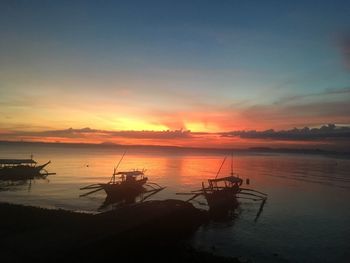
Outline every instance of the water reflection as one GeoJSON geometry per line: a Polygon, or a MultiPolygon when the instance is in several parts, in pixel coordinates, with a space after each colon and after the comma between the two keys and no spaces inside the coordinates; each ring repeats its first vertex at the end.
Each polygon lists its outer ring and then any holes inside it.
{"type": "Polygon", "coordinates": [[[27,190],[27,192],[30,192],[32,188],[32,183],[36,180],[42,180],[48,182],[50,181],[47,178],[47,174],[37,174],[39,175],[32,176],[28,179],[21,179],[24,177],[22,176],[19,178],[14,177],[11,179],[4,179],[0,180],[0,191],[14,191],[27,190]]]}
{"type": "Polygon", "coordinates": [[[99,208],[98,211],[104,211],[112,209],[115,209],[122,206],[127,205],[138,203],[140,203],[144,201],[163,190],[164,188],[155,189],[147,190],[146,188],[140,193],[131,193],[133,192],[110,195],[107,195],[103,203],[99,208]]]}
{"type": "Polygon", "coordinates": [[[236,198],[231,201],[232,202],[228,202],[226,207],[210,207],[209,210],[209,215],[211,220],[215,222],[226,222],[235,220],[238,216],[241,210],[237,209],[239,208],[239,203],[236,198]]]}

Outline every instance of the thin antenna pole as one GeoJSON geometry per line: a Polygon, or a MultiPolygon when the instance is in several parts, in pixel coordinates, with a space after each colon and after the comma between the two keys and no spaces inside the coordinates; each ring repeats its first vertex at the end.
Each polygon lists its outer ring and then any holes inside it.
{"type": "Polygon", "coordinates": [[[231,153],[231,176],[233,176],[233,153],[231,153]]]}
{"type": "Polygon", "coordinates": [[[116,167],[115,166],[115,170],[117,170],[126,153],[126,149],[123,154],[116,167]]]}
{"type": "Polygon", "coordinates": [[[224,163],[227,157],[225,155],[225,157],[216,175],[215,180],[219,174],[224,163]]]}
{"type": "Polygon", "coordinates": [[[115,182],[115,175],[118,168],[126,153],[126,150],[125,150],[122,156],[117,165],[114,169],[113,175],[111,179],[111,182],[112,180],[114,184],[115,182]]]}

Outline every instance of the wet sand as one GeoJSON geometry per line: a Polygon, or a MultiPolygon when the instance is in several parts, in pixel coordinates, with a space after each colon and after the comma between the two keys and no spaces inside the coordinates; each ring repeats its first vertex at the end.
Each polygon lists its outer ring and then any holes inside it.
{"type": "Polygon", "coordinates": [[[207,212],[196,209],[191,204],[177,200],[166,200],[164,201],[151,201],[130,205],[111,211],[95,215],[71,212],[63,210],[51,210],[33,207],[0,203],[0,232],[1,262],[22,262],[26,261],[41,262],[59,262],[67,260],[77,260],[81,262],[97,262],[102,260],[115,259],[112,261],[125,260],[135,262],[148,260],[159,262],[240,262],[236,259],[220,257],[210,253],[197,251],[192,248],[186,243],[186,239],[202,224],[208,220],[207,212]]]}

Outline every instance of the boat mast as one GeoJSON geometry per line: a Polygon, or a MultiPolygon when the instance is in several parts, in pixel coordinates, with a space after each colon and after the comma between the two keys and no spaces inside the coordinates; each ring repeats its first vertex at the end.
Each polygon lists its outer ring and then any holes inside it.
{"type": "Polygon", "coordinates": [[[231,153],[231,176],[233,176],[233,153],[231,153]]]}
{"type": "Polygon", "coordinates": [[[216,179],[220,172],[223,165],[224,164],[227,157],[225,155],[225,157],[216,175],[215,179],[216,179]]]}
{"type": "Polygon", "coordinates": [[[112,177],[110,181],[114,183],[115,183],[115,178],[116,172],[118,168],[126,153],[126,150],[125,150],[122,156],[117,165],[114,169],[114,171],[112,177]]]}

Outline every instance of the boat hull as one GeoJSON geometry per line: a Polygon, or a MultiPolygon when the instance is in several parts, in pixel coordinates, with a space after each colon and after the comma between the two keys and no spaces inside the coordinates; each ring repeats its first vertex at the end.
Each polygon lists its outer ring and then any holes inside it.
{"type": "Polygon", "coordinates": [[[3,167],[0,171],[0,180],[19,180],[30,179],[34,179],[35,176],[39,176],[42,169],[41,167],[23,166],[19,166],[15,167],[3,167]]]}
{"type": "Polygon", "coordinates": [[[42,165],[37,166],[25,165],[7,166],[0,168],[0,180],[26,180],[33,179],[38,176],[42,176],[46,174],[41,174],[41,172],[50,162],[50,161],[42,165]]]}
{"type": "Polygon", "coordinates": [[[105,184],[101,184],[101,186],[105,191],[108,196],[116,198],[121,197],[134,196],[141,193],[145,191],[144,185],[147,181],[147,178],[143,178],[143,179],[135,181],[129,182],[128,181],[115,183],[115,184],[111,183],[105,184]]]}
{"type": "Polygon", "coordinates": [[[237,199],[236,197],[237,191],[233,189],[222,189],[224,190],[220,190],[207,192],[204,195],[207,201],[210,210],[225,210],[235,208],[237,205],[237,199]]]}

